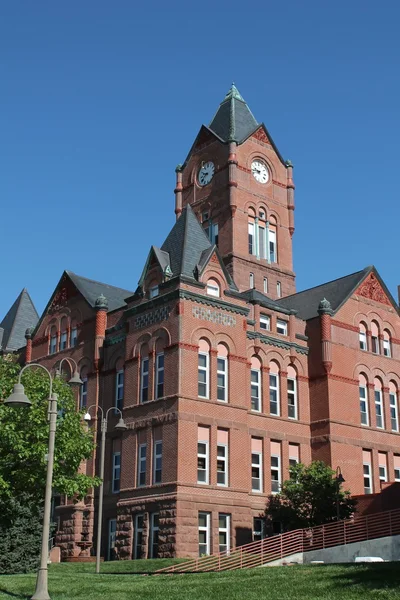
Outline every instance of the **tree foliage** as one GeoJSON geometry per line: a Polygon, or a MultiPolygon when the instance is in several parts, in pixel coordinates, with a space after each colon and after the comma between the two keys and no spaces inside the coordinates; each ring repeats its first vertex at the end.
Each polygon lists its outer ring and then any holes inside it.
{"type": "MultiPolygon", "coordinates": [[[[42,369],[27,369],[21,377],[27,395],[33,404],[30,408],[20,407],[16,408],[5,406],[3,402],[11,393],[17,380],[20,368],[12,356],[0,357],[0,399],[0,448],[0,505],[9,498],[18,498],[25,494],[32,502],[40,504],[43,500],[45,485],[47,464],[46,460],[49,434],[49,423],[47,418],[50,381],[42,369]]],[[[79,472],[80,463],[92,455],[94,444],[92,436],[82,420],[82,414],[76,410],[76,404],[72,390],[63,379],[55,379],[53,383],[53,392],[57,393],[59,413],[56,432],[53,489],[59,493],[73,497],[82,498],[91,487],[98,484],[98,480],[79,472]]]]}
{"type": "Polygon", "coordinates": [[[339,504],[339,519],[350,518],[355,511],[356,501],[350,497],[349,491],[343,491],[341,484],[337,482],[334,471],[322,461],[314,461],[309,466],[299,463],[290,467],[290,479],[283,483],[279,494],[269,496],[265,512],[266,525],[267,529],[272,529],[274,523],[281,523],[283,531],[287,531],[299,528],[311,527],[331,522],[337,520],[337,504],[339,504]]]}

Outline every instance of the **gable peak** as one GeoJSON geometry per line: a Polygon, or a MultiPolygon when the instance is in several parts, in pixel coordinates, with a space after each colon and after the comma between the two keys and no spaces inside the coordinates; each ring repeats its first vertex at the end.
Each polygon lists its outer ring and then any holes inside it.
{"type": "Polygon", "coordinates": [[[213,118],[208,128],[219,137],[224,143],[234,141],[239,144],[243,142],[259,125],[235,84],[233,84],[225,96],[213,118]]]}

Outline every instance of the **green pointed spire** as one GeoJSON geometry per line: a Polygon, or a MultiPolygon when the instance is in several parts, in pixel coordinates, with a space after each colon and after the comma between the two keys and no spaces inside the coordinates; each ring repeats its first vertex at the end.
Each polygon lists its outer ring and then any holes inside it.
{"type": "Polygon", "coordinates": [[[258,127],[258,123],[251,112],[247,104],[241,95],[234,83],[232,83],[231,87],[220,105],[209,126],[209,128],[221,138],[225,142],[230,142],[234,141],[240,144],[258,127]]]}
{"type": "Polygon", "coordinates": [[[245,102],[243,98],[234,83],[235,82],[233,82],[230,89],[229,90],[226,95],[224,101],[228,100],[229,99],[234,98],[242,101],[245,102]]]}

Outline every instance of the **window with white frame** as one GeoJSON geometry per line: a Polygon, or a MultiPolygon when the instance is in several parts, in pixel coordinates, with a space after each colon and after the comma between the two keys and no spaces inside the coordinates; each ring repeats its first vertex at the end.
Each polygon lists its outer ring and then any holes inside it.
{"type": "Polygon", "coordinates": [[[228,445],[219,443],[217,445],[217,486],[228,486],[228,445]]]}
{"type": "Polygon", "coordinates": [[[252,489],[253,492],[262,492],[262,454],[259,450],[258,452],[252,451],[251,458],[252,462],[251,463],[252,489]]]}
{"type": "Polygon", "coordinates": [[[279,374],[277,373],[270,372],[269,377],[269,382],[270,404],[270,414],[272,415],[279,416],[280,412],[279,401],[279,374]]]}
{"type": "Polygon", "coordinates": [[[281,480],[280,457],[280,456],[275,455],[271,455],[271,491],[273,494],[280,492],[281,480]]]}
{"type": "Polygon", "coordinates": [[[139,444],[138,451],[138,455],[137,478],[137,483],[138,487],[145,486],[146,484],[146,460],[147,448],[146,444],[139,444]]]}
{"type": "Polygon", "coordinates": [[[123,405],[124,387],[124,370],[122,369],[117,371],[116,376],[116,384],[115,403],[115,407],[119,409],[120,410],[122,410],[123,405]]]}
{"type": "Polygon", "coordinates": [[[267,258],[266,249],[266,232],[265,223],[259,222],[258,229],[258,255],[260,259],[265,259],[267,258]]]}
{"type": "Polygon", "coordinates": [[[220,297],[220,287],[217,281],[213,279],[209,279],[211,280],[208,280],[206,290],[208,295],[216,297],[220,297]]]}
{"type": "Polygon", "coordinates": [[[53,354],[57,352],[57,334],[55,331],[54,333],[52,332],[50,339],[49,354],[53,354]]]}
{"type": "Polygon", "coordinates": [[[141,403],[147,402],[149,399],[149,358],[144,356],[141,360],[140,381],[140,397],[141,403]]]}
{"type": "Polygon", "coordinates": [[[387,457],[385,453],[378,452],[379,472],[379,480],[383,482],[387,482],[388,479],[387,474],[387,457]]]}
{"type": "Polygon", "coordinates": [[[379,328],[378,324],[374,321],[372,321],[371,324],[371,344],[372,348],[371,348],[373,353],[378,354],[380,353],[380,345],[379,332],[379,328]]]}
{"type": "Polygon", "coordinates": [[[156,356],[156,362],[155,385],[155,396],[157,399],[164,397],[164,353],[158,353],[156,356]]]}
{"type": "Polygon", "coordinates": [[[251,410],[258,412],[261,412],[261,370],[253,368],[251,370],[251,410]]]}
{"type": "Polygon", "coordinates": [[[359,394],[360,408],[361,424],[367,426],[369,425],[368,396],[368,392],[366,379],[360,376],[359,385],[359,394]]]}
{"type": "Polygon", "coordinates": [[[151,299],[157,297],[159,294],[159,287],[160,286],[156,285],[149,288],[149,298],[151,299]]]}
{"type": "Polygon", "coordinates": [[[287,321],[282,320],[278,319],[277,322],[277,333],[281,334],[286,336],[288,331],[288,325],[287,321]]]}
{"type": "Polygon", "coordinates": [[[158,556],[159,527],[159,513],[150,513],[150,525],[149,546],[149,550],[148,554],[150,559],[157,558],[158,556]]]}
{"type": "Polygon", "coordinates": [[[66,349],[67,347],[67,341],[68,337],[67,335],[67,331],[62,331],[60,337],[60,351],[66,349]]]}
{"type": "Polygon", "coordinates": [[[157,484],[162,482],[162,440],[154,440],[153,461],[153,484],[157,484]]]}
{"type": "Polygon", "coordinates": [[[263,314],[261,314],[260,317],[260,329],[267,331],[270,331],[271,321],[270,316],[263,314]]]}
{"type": "Polygon", "coordinates": [[[136,514],[135,519],[134,542],[134,559],[140,559],[144,558],[143,553],[143,544],[144,538],[143,540],[144,526],[144,514],[136,514]]]}
{"type": "Polygon", "coordinates": [[[72,327],[70,331],[70,347],[72,348],[76,346],[77,345],[78,337],[78,331],[76,327],[72,327]]]}
{"type": "Polygon", "coordinates": [[[204,351],[199,351],[198,356],[198,396],[204,398],[209,398],[209,353],[204,351]]]}
{"type": "Polygon", "coordinates": [[[219,536],[219,553],[223,552],[228,553],[230,552],[230,527],[231,515],[229,514],[219,513],[219,528],[218,532],[219,536]]]}
{"type": "Polygon", "coordinates": [[[248,225],[248,243],[249,253],[250,255],[254,255],[256,254],[255,235],[254,237],[255,226],[253,222],[249,222],[248,225]]]}
{"type": "Polygon", "coordinates": [[[80,409],[85,408],[87,405],[87,399],[88,381],[87,376],[84,376],[81,374],[82,385],[80,387],[80,400],[79,405],[80,403],[80,409]]]}
{"type": "Polygon", "coordinates": [[[394,455],[394,479],[396,482],[400,482],[400,455],[394,455]]]}
{"type": "Polygon", "coordinates": [[[264,278],[263,281],[263,288],[264,294],[267,294],[268,292],[268,280],[265,276],[264,278]]]}
{"type": "Polygon", "coordinates": [[[361,350],[366,351],[367,351],[368,347],[367,340],[367,333],[365,325],[361,323],[359,327],[359,346],[361,350]]]}
{"type": "Polygon", "coordinates": [[[390,383],[389,391],[390,405],[391,427],[392,431],[399,431],[398,408],[397,393],[397,389],[391,381],[390,383]]]}
{"type": "Polygon", "coordinates": [[[364,488],[364,494],[369,494],[373,493],[372,475],[371,462],[371,452],[367,450],[363,450],[363,466],[364,488]]]}
{"type": "Polygon", "coordinates": [[[298,419],[298,413],[297,390],[297,380],[294,371],[294,375],[291,371],[290,376],[288,372],[287,385],[288,409],[288,418],[293,419],[298,419]]]}
{"type": "Polygon", "coordinates": [[[391,346],[391,340],[390,333],[386,330],[384,330],[383,335],[383,352],[384,356],[389,357],[393,356],[392,355],[391,346]]]}
{"type": "Polygon", "coordinates": [[[117,522],[115,518],[109,519],[108,524],[108,536],[107,559],[108,561],[113,560],[116,558],[115,554],[116,536],[117,522]]]}
{"type": "Polygon", "coordinates": [[[272,264],[277,262],[276,239],[276,230],[274,229],[269,229],[268,235],[269,237],[269,260],[272,264]]]}
{"type": "MultiPolygon", "coordinates": [[[[296,466],[299,462],[299,456],[300,452],[299,449],[299,445],[295,444],[289,443],[289,470],[291,466],[292,467],[296,466]]],[[[289,471],[289,475],[290,479],[295,479],[295,475],[290,472],[289,471]]]]}
{"type": "Polygon", "coordinates": [[[259,541],[263,539],[264,539],[265,535],[264,528],[264,522],[262,518],[258,517],[254,517],[253,520],[253,533],[252,537],[253,541],[259,541]]]}
{"type": "Polygon", "coordinates": [[[197,464],[197,482],[200,484],[209,484],[209,444],[208,440],[206,441],[198,441],[197,464]]]}
{"type": "Polygon", "coordinates": [[[282,291],[281,288],[281,282],[278,281],[276,285],[277,294],[277,298],[281,298],[282,291]]]}
{"type": "Polygon", "coordinates": [[[210,524],[210,513],[206,512],[198,512],[198,527],[199,549],[199,556],[210,555],[210,541],[211,537],[210,524]]]}
{"type": "Polygon", "coordinates": [[[226,356],[217,356],[217,399],[220,401],[227,402],[228,396],[227,377],[228,379],[228,360],[226,356]]]}
{"type": "Polygon", "coordinates": [[[112,492],[115,493],[119,493],[120,489],[120,482],[121,460],[121,456],[120,452],[115,452],[113,453],[112,476],[112,492]]]}
{"type": "Polygon", "coordinates": [[[249,287],[250,289],[254,289],[255,285],[254,280],[254,275],[255,274],[251,273],[249,275],[249,287]]]}
{"type": "Polygon", "coordinates": [[[376,423],[376,428],[384,429],[384,422],[383,407],[382,390],[380,382],[379,383],[376,379],[375,384],[375,388],[374,392],[375,398],[376,423]]]}

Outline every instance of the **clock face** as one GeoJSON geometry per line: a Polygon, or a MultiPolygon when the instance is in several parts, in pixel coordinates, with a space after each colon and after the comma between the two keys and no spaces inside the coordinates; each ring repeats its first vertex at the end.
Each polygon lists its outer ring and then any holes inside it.
{"type": "Polygon", "coordinates": [[[258,160],[254,160],[251,165],[251,170],[254,177],[259,183],[263,183],[264,184],[268,182],[269,178],[269,174],[268,170],[266,166],[262,161],[258,160]]]}
{"type": "Polygon", "coordinates": [[[215,171],[215,167],[213,162],[209,161],[202,165],[198,173],[198,181],[201,186],[204,186],[208,184],[212,179],[215,171]]]}

